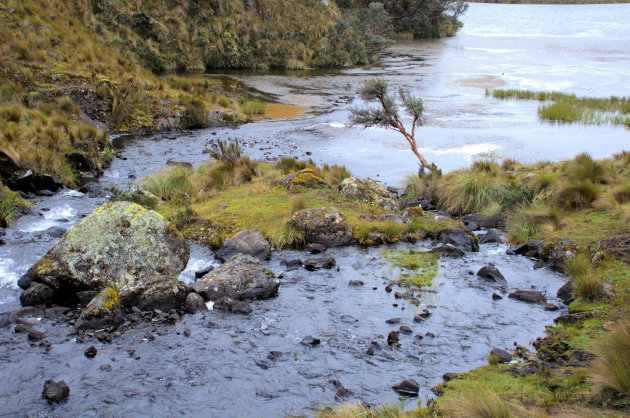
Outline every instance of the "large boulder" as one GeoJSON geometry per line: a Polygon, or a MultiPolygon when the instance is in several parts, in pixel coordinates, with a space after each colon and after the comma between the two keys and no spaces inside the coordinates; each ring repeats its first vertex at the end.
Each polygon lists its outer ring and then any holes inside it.
{"type": "Polygon", "coordinates": [[[121,306],[118,292],[111,288],[105,288],[83,309],[79,318],[76,323],[76,328],[80,330],[108,328],[107,327],[117,326],[123,323],[124,319],[122,306],[121,306]]]}
{"type": "Polygon", "coordinates": [[[398,204],[393,194],[378,184],[373,180],[369,178],[362,179],[354,177],[350,177],[343,180],[338,187],[338,191],[346,197],[349,198],[373,203],[393,211],[398,211],[398,204]]]}
{"type": "Polygon", "coordinates": [[[217,253],[218,257],[223,260],[227,260],[232,256],[239,254],[244,254],[259,258],[260,259],[268,259],[271,254],[271,247],[269,243],[264,237],[261,231],[257,229],[249,229],[241,231],[226,239],[223,245],[217,253]]]}
{"type": "Polygon", "coordinates": [[[477,276],[487,281],[492,282],[501,286],[507,287],[507,281],[498,269],[492,264],[488,264],[480,269],[477,273],[477,276]]]}
{"type": "Polygon", "coordinates": [[[478,239],[473,235],[466,231],[459,228],[452,227],[448,227],[439,232],[437,239],[440,243],[450,244],[464,251],[473,252],[479,251],[479,246],[478,239]]]}
{"type": "Polygon", "coordinates": [[[301,210],[295,213],[291,219],[291,223],[294,228],[303,233],[306,241],[310,243],[316,243],[331,247],[346,245],[350,244],[353,240],[353,236],[344,216],[334,207],[328,208],[314,208],[301,210]]]}
{"type": "Polygon", "coordinates": [[[156,212],[148,210],[139,205],[127,202],[105,203],[71,229],[48,251],[46,255],[35,263],[19,281],[21,287],[26,288],[33,283],[42,283],[54,290],[53,301],[58,303],[65,302],[76,302],[78,291],[94,290],[99,291],[107,287],[133,286],[146,281],[150,281],[157,277],[176,277],[185,267],[188,261],[190,252],[187,243],[175,227],[156,212]]]}
{"type": "Polygon", "coordinates": [[[276,295],[280,284],[273,273],[267,269],[256,259],[248,255],[235,255],[224,264],[204,276],[192,284],[193,290],[207,300],[218,301],[226,296],[234,300],[265,299],[276,295]]]}
{"type": "Polygon", "coordinates": [[[307,168],[297,172],[288,174],[280,177],[273,181],[272,185],[282,186],[286,187],[288,191],[297,191],[301,188],[330,188],[330,186],[320,177],[315,174],[311,168],[307,168]]]}
{"type": "Polygon", "coordinates": [[[174,277],[156,277],[140,282],[124,286],[120,292],[120,299],[123,306],[128,307],[135,306],[141,310],[146,311],[151,311],[155,309],[167,310],[179,307],[186,299],[187,294],[185,285],[174,277]]]}

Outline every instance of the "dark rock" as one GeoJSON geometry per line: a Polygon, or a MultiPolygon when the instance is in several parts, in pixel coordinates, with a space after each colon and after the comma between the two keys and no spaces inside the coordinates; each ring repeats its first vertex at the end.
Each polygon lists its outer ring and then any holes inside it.
{"type": "Polygon", "coordinates": [[[238,313],[247,315],[251,313],[252,309],[250,305],[246,302],[239,300],[235,300],[229,297],[223,297],[214,303],[214,309],[226,311],[234,313],[238,313]]]}
{"type": "Polygon", "coordinates": [[[91,300],[98,295],[99,291],[80,291],[76,293],[76,296],[78,300],[78,304],[80,307],[84,307],[88,305],[91,300]]]}
{"type": "Polygon", "coordinates": [[[97,182],[90,182],[85,184],[78,189],[78,191],[95,197],[104,195],[103,194],[103,189],[101,185],[97,182]]]}
{"type": "Polygon", "coordinates": [[[546,303],[546,299],[542,293],[537,291],[519,290],[511,293],[507,297],[514,299],[529,303],[546,303]]]}
{"type": "Polygon", "coordinates": [[[48,235],[51,238],[60,238],[67,232],[66,228],[55,226],[53,226],[49,228],[43,231],[42,230],[42,234],[48,235]]]}
{"type": "Polygon", "coordinates": [[[84,353],[85,357],[90,358],[94,358],[97,354],[98,350],[93,346],[91,346],[85,350],[84,353]]]}
{"type": "Polygon", "coordinates": [[[409,335],[413,332],[411,328],[405,325],[401,325],[399,329],[400,333],[401,333],[405,335],[409,335]]]}
{"type": "Polygon", "coordinates": [[[399,341],[399,331],[392,331],[388,334],[387,341],[388,345],[397,345],[399,341]]]}
{"type": "Polygon", "coordinates": [[[442,377],[445,382],[447,382],[456,378],[458,374],[457,373],[447,372],[448,373],[444,373],[442,377]]]}
{"type": "Polygon", "coordinates": [[[393,389],[401,395],[410,397],[417,396],[419,391],[419,386],[418,382],[413,379],[406,379],[399,382],[392,386],[393,389]]]}
{"type": "Polygon", "coordinates": [[[359,280],[350,280],[349,283],[350,286],[363,286],[365,283],[363,281],[359,280]]]}
{"type": "Polygon", "coordinates": [[[545,303],[544,306],[544,310],[547,311],[556,311],[560,308],[557,305],[549,303],[545,303]]]}
{"type": "Polygon", "coordinates": [[[189,293],[182,307],[187,312],[193,314],[198,311],[202,311],[209,310],[205,303],[203,297],[202,297],[196,293],[192,292],[193,293],[189,293]]]}
{"type": "Polygon", "coordinates": [[[158,277],[151,279],[147,279],[138,283],[124,286],[120,292],[120,301],[122,305],[128,308],[134,306],[143,311],[152,311],[155,309],[167,310],[179,307],[186,300],[187,294],[185,285],[174,277],[158,277]]]}
{"type": "Polygon", "coordinates": [[[12,316],[15,318],[23,318],[32,317],[36,318],[40,317],[44,315],[44,311],[41,309],[35,306],[26,306],[14,312],[13,312],[12,316]]]}
{"type": "Polygon", "coordinates": [[[426,334],[425,332],[425,336],[433,338],[435,337],[435,334],[431,332],[427,332],[426,334]]]}
{"type": "Polygon", "coordinates": [[[500,363],[507,363],[511,361],[512,359],[512,355],[506,351],[495,347],[490,352],[490,354],[496,355],[498,358],[500,363]]]}
{"type": "Polygon", "coordinates": [[[192,333],[193,332],[189,329],[185,329],[183,332],[186,337],[190,337],[192,333]]]}
{"type": "Polygon", "coordinates": [[[460,258],[464,256],[465,252],[451,244],[446,244],[435,248],[429,251],[429,252],[433,253],[437,253],[449,258],[460,258]]]}
{"type": "Polygon", "coordinates": [[[493,292],[492,297],[493,300],[500,300],[504,298],[502,296],[498,294],[493,292]]]}
{"type": "Polygon", "coordinates": [[[281,264],[286,266],[287,267],[287,271],[294,270],[302,266],[303,264],[302,260],[300,259],[292,259],[290,260],[286,259],[281,261],[281,264]]]}
{"type": "Polygon", "coordinates": [[[225,297],[229,297],[235,300],[254,299],[266,299],[276,295],[280,284],[273,273],[262,266],[258,260],[248,255],[238,255],[233,257],[224,264],[191,285],[193,290],[208,300],[217,300],[225,297]]]}
{"type": "Polygon", "coordinates": [[[99,366],[99,369],[102,371],[111,371],[112,369],[111,365],[109,364],[103,364],[99,366]]]}
{"type": "Polygon", "coordinates": [[[307,252],[311,252],[309,253],[316,254],[321,253],[326,251],[327,249],[325,245],[315,243],[311,243],[307,245],[306,244],[305,251],[307,252]]]}
{"type": "Polygon", "coordinates": [[[45,317],[49,319],[53,319],[66,313],[70,310],[70,308],[61,306],[55,306],[57,307],[52,307],[45,310],[44,315],[45,317]]]}
{"type": "Polygon", "coordinates": [[[336,260],[332,257],[328,256],[318,256],[316,257],[310,257],[304,261],[304,268],[309,271],[315,271],[321,269],[329,269],[333,268],[336,264],[336,260]]]}
{"type": "Polygon", "coordinates": [[[257,229],[247,229],[239,232],[227,238],[220,249],[217,253],[217,257],[222,260],[226,260],[235,255],[239,254],[243,254],[262,259],[268,259],[271,254],[271,247],[269,243],[264,237],[261,231],[257,229]]]}
{"type": "Polygon", "coordinates": [[[276,360],[282,357],[283,355],[283,353],[279,351],[270,351],[267,357],[270,360],[276,360]]]}
{"type": "Polygon", "coordinates": [[[214,266],[212,265],[210,265],[205,268],[201,270],[195,272],[195,279],[199,279],[201,278],[210,272],[214,270],[214,266]]]}
{"type": "Polygon", "coordinates": [[[321,342],[319,338],[314,337],[310,335],[307,335],[300,343],[301,345],[305,345],[314,346],[319,345],[321,342]]]}
{"type": "Polygon", "coordinates": [[[342,400],[348,397],[353,395],[353,392],[344,387],[342,383],[338,380],[334,379],[330,381],[334,386],[336,390],[335,397],[336,400],[342,400]]]}
{"type": "Polygon", "coordinates": [[[493,264],[488,264],[480,269],[477,273],[477,276],[488,281],[495,283],[502,286],[507,287],[507,282],[503,276],[497,268],[493,264]]]}
{"type": "Polygon", "coordinates": [[[54,290],[50,287],[40,283],[32,282],[28,289],[23,292],[20,296],[20,301],[23,306],[31,306],[46,305],[51,303],[54,296],[54,290]]]}
{"type": "Polygon", "coordinates": [[[420,322],[431,316],[431,312],[426,309],[426,308],[420,313],[416,313],[414,316],[414,322],[420,322]]]}
{"type": "Polygon", "coordinates": [[[491,216],[478,213],[462,216],[460,219],[463,224],[470,230],[485,229],[498,228],[502,226],[502,218],[497,215],[491,216]]]}
{"type": "Polygon", "coordinates": [[[564,271],[565,263],[565,259],[573,256],[572,248],[576,248],[571,242],[534,240],[510,250],[509,253],[531,257],[546,262],[549,268],[555,271],[562,272],[564,271]]]}
{"type": "Polygon", "coordinates": [[[38,341],[44,339],[46,336],[43,332],[35,330],[30,330],[27,335],[28,335],[28,339],[34,341],[38,341]]]}
{"type": "Polygon", "coordinates": [[[10,186],[13,190],[18,190],[27,193],[33,193],[42,190],[48,190],[52,192],[55,192],[63,187],[63,183],[52,176],[44,174],[45,175],[36,175],[30,169],[26,173],[14,181],[10,186]]]}
{"type": "Polygon", "coordinates": [[[401,322],[401,318],[392,318],[387,320],[386,319],[386,323],[391,324],[397,324],[401,322]]]}
{"type": "Polygon", "coordinates": [[[464,251],[471,252],[479,251],[478,239],[468,232],[462,229],[450,227],[439,232],[438,241],[446,244],[450,244],[464,251]]]}
{"type": "Polygon", "coordinates": [[[291,219],[296,229],[304,234],[304,237],[307,243],[317,243],[329,247],[341,246],[350,244],[354,239],[351,231],[343,215],[334,207],[328,208],[317,208],[301,210],[295,213],[291,219]]]}
{"type": "Polygon", "coordinates": [[[595,311],[588,311],[584,312],[580,312],[564,314],[557,317],[553,320],[557,324],[571,324],[579,322],[583,320],[597,317],[598,313],[595,311]]]}
{"type": "Polygon", "coordinates": [[[172,321],[176,321],[180,319],[180,315],[176,313],[173,313],[169,315],[168,319],[172,321]]]}
{"type": "Polygon", "coordinates": [[[58,403],[66,399],[70,395],[70,390],[66,382],[62,380],[56,383],[53,379],[50,379],[45,382],[42,394],[42,397],[47,400],[50,404],[54,403],[58,403]]]}
{"type": "Polygon", "coordinates": [[[572,292],[572,282],[573,281],[569,280],[558,290],[556,296],[563,301],[567,305],[571,303],[573,299],[572,292]]]}
{"type": "Polygon", "coordinates": [[[114,290],[110,288],[106,288],[95,297],[82,312],[75,326],[78,330],[97,329],[121,325],[124,321],[123,314],[123,310],[119,298],[119,294],[114,290]]]}
{"type": "Polygon", "coordinates": [[[14,332],[17,333],[23,333],[27,334],[33,330],[31,327],[31,326],[24,324],[17,324],[14,329],[14,332]]]}
{"type": "Polygon", "coordinates": [[[504,239],[500,231],[496,229],[490,229],[487,233],[480,237],[479,243],[481,244],[496,243],[503,243],[504,239]]]}
{"type": "Polygon", "coordinates": [[[546,267],[547,265],[547,263],[542,260],[539,260],[531,267],[535,270],[546,267]]]}

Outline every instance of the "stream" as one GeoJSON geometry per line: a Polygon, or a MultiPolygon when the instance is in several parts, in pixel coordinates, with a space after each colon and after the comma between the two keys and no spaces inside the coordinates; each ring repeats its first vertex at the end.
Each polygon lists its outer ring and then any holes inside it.
{"type": "MultiPolygon", "coordinates": [[[[444,372],[460,372],[487,363],[487,355],[492,346],[512,351],[516,343],[527,347],[559,313],[507,298],[492,300],[496,290],[473,275],[483,266],[493,262],[508,281],[508,291],[533,288],[544,293],[550,303],[564,306],[554,297],[565,278],[546,269],[534,270],[532,259],[506,255],[507,245],[488,244],[458,260],[442,258],[433,285],[417,294],[418,306],[385,290],[386,284],[401,272],[380,255],[384,249],[431,249],[435,244],[426,242],[365,249],[354,247],[328,250],[338,268],[311,272],[301,269],[286,272],[281,260],[308,257],[299,251],[276,251],[266,266],[282,277],[278,297],[252,303],[253,312],[247,316],[216,311],[188,315],[172,323],[150,322],[123,326],[124,331],[110,343],[76,341],[72,328],[61,318],[33,318],[52,346],[45,348],[6,327],[0,329],[0,415],[91,416],[148,415],[255,416],[301,415],[335,403],[334,378],[354,393],[345,400],[375,403],[401,401],[390,385],[411,377],[420,383],[419,399],[424,405],[444,372]],[[53,407],[41,399],[42,384],[46,379],[65,380],[72,390],[68,401],[53,407]],[[401,334],[398,348],[387,344],[387,334],[405,324],[412,329],[410,336],[401,334]],[[321,345],[310,347],[299,344],[307,334],[321,339],[321,345]],[[428,308],[432,315],[420,323],[413,322],[414,314],[428,308]],[[87,359],[83,353],[90,344],[99,348],[95,359],[87,359]],[[349,286],[349,280],[362,280],[364,286],[349,286]],[[385,323],[390,318],[402,318],[399,324],[385,323]],[[377,342],[373,354],[366,351],[377,342]],[[109,363],[111,370],[99,369],[109,363]]],[[[425,101],[425,125],[417,130],[423,154],[446,172],[460,168],[479,158],[514,158],[525,161],[565,159],[585,151],[600,159],[627,148],[629,129],[606,126],[560,125],[540,121],[536,114],[537,102],[505,101],[485,97],[485,88],[515,88],[564,91],[593,96],[630,95],[630,29],[630,4],[562,6],[471,4],[461,30],[455,38],[396,43],[377,65],[341,70],[260,73],[240,71],[207,75],[211,77],[229,77],[247,85],[254,96],[260,94],[310,109],[300,117],[188,132],[115,138],[113,143],[120,154],[100,181],[104,186],[133,187],[134,182],[159,170],[170,159],[198,164],[209,157],[202,150],[220,138],[239,137],[246,154],[255,159],[272,159],[286,155],[345,165],[355,176],[375,178],[386,185],[400,186],[403,176],[417,171],[417,162],[394,132],[348,126],[348,117],[357,89],[367,78],[382,77],[394,87],[405,86],[425,101]]],[[[7,228],[0,251],[0,314],[19,309],[17,279],[56,242],[58,235],[107,199],[64,189],[51,197],[35,197],[33,210],[7,228]]],[[[192,282],[195,271],[216,263],[212,251],[193,244],[189,264],[179,279],[192,282]]],[[[416,407],[416,398],[404,402],[407,409],[416,407]]]]}

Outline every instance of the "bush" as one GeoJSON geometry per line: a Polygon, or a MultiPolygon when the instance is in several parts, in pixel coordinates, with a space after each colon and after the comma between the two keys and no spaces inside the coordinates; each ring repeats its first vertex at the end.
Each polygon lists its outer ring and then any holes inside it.
{"type": "Polygon", "coordinates": [[[598,185],[594,184],[591,180],[587,179],[588,180],[575,180],[561,183],[558,187],[554,195],[555,202],[558,206],[576,210],[586,208],[598,197],[601,191],[598,185]]]}
{"type": "Polygon", "coordinates": [[[599,347],[596,351],[597,357],[594,365],[593,372],[596,384],[600,391],[609,391],[629,397],[630,393],[630,319],[626,317],[620,323],[599,347]]]}
{"type": "Polygon", "coordinates": [[[584,153],[577,156],[572,160],[568,162],[565,170],[570,180],[574,182],[584,182],[589,181],[594,184],[608,183],[609,175],[604,166],[591,158],[589,154],[584,153]]]}

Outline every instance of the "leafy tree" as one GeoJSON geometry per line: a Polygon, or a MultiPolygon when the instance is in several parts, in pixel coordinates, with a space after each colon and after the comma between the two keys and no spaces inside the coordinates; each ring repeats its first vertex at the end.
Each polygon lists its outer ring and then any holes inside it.
{"type": "Polygon", "coordinates": [[[360,125],[365,127],[378,126],[392,129],[402,134],[409,144],[412,151],[420,161],[421,166],[420,173],[426,168],[432,173],[437,173],[439,169],[433,164],[429,164],[418,150],[415,135],[415,128],[422,123],[423,104],[421,99],[413,96],[408,90],[400,88],[397,95],[388,93],[388,83],[381,79],[372,79],[367,81],[359,91],[361,99],[367,102],[377,103],[379,107],[357,108],[352,108],[350,121],[354,125],[360,125]],[[413,117],[411,131],[407,130],[401,120],[397,100],[400,100],[405,111],[413,117]]]}

